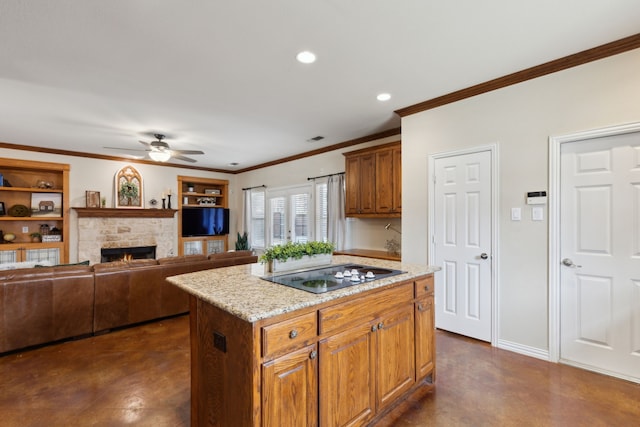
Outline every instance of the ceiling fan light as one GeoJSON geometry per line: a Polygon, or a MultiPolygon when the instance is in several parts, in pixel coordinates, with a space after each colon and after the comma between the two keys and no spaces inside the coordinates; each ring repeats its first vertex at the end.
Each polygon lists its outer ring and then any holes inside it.
{"type": "Polygon", "coordinates": [[[171,156],[170,152],[164,151],[149,151],[149,156],[152,160],[160,162],[165,162],[169,160],[171,156]]]}

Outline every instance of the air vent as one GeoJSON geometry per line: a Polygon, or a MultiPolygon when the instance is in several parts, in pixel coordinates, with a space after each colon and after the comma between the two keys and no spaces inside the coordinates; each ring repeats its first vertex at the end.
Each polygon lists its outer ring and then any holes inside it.
{"type": "Polygon", "coordinates": [[[322,136],[316,136],[314,137],[313,137],[307,140],[309,142],[317,142],[325,138],[322,136]]]}

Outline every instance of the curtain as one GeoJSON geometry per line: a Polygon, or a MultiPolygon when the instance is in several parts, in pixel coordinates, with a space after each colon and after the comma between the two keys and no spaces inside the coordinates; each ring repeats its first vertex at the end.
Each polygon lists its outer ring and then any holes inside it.
{"type": "Polygon", "coordinates": [[[243,202],[242,215],[241,234],[245,232],[249,233],[251,226],[251,189],[243,189],[243,202]]]}
{"type": "Polygon", "coordinates": [[[249,246],[253,249],[262,249],[265,245],[265,231],[264,224],[265,218],[264,214],[265,208],[265,186],[243,189],[242,224],[242,232],[247,232],[249,246]]]}
{"type": "Polygon", "coordinates": [[[343,250],[345,242],[345,179],[344,174],[333,175],[328,178],[327,185],[327,233],[328,241],[333,243],[336,250],[343,250]]]}

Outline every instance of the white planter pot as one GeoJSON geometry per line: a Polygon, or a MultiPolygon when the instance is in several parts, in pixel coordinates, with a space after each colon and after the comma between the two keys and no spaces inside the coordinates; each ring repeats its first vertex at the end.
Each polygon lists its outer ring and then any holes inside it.
{"type": "Polygon", "coordinates": [[[319,255],[305,256],[299,259],[289,259],[285,262],[275,260],[269,263],[268,268],[271,273],[276,273],[310,268],[327,265],[331,264],[332,254],[317,254],[319,255]]]}

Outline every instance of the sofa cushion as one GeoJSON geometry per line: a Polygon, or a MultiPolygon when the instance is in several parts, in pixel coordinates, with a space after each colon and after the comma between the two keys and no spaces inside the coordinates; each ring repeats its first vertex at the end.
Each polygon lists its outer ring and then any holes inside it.
{"type": "Polygon", "coordinates": [[[238,251],[233,251],[210,254],[208,258],[212,260],[216,259],[220,259],[233,258],[240,257],[253,256],[253,252],[250,250],[242,250],[238,251]]]}
{"type": "Polygon", "coordinates": [[[158,264],[164,265],[169,264],[182,263],[189,262],[204,261],[208,258],[204,255],[185,255],[181,256],[167,257],[158,259],[158,264]]]}

